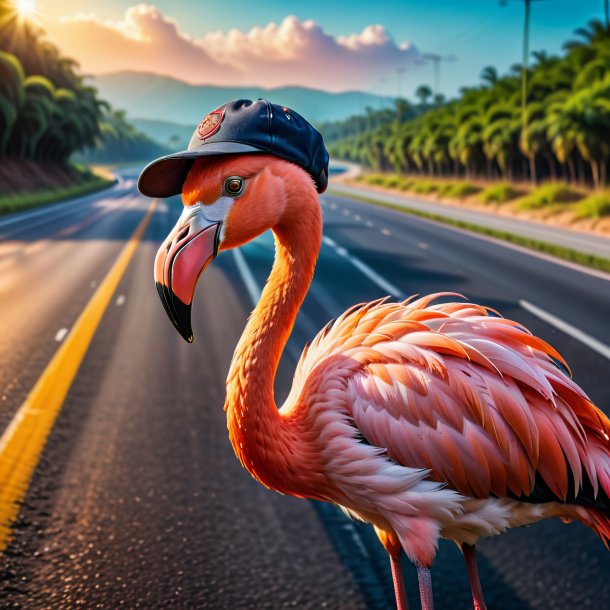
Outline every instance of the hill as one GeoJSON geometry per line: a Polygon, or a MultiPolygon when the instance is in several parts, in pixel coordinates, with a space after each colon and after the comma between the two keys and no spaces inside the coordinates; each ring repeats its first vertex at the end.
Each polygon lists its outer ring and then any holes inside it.
{"type": "Polygon", "coordinates": [[[240,98],[255,99],[262,97],[292,108],[314,123],[340,120],[356,114],[361,114],[367,107],[393,106],[393,99],[356,91],[334,93],[301,87],[285,87],[268,89],[260,87],[225,87],[206,85],[194,85],[169,77],[149,73],[124,71],[94,77],[94,83],[101,95],[115,106],[126,110],[129,118],[161,120],[194,127],[208,111],[230,100],[240,98]]]}
{"type": "Polygon", "coordinates": [[[194,130],[194,124],[181,124],[168,121],[148,119],[131,119],[130,122],[138,131],[147,135],[148,137],[172,150],[186,149],[188,145],[194,130]]]}

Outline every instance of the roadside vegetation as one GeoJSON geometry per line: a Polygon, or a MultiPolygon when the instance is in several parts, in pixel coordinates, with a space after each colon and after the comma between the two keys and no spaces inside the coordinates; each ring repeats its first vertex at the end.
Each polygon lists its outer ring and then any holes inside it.
{"type": "Polygon", "coordinates": [[[527,71],[526,111],[522,112],[521,100],[522,66],[517,64],[503,77],[490,65],[481,72],[482,86],[462,88],[460,97],[446,102],[439,98],[431,100],[431,90],[418,90],[419,104],[413,105],[398,99],[401,110],[386,114],[386,120],[379,122],[379,113],[369,112],[369,122],[377,121],[375,127],[367,128],[367,117],[353,118],[341,126],[321,126],[332,156],[363,164],[375,173],[366,180],[379,186],[389,186],[379,174],[392,172],[391,180],[401,190],[458,199],[468,197],[483,203],[503,204],[523,197],[519,209],[535,210],[560,205],[572,207],[580,217],[600,217],[609,213],[607,193],[586,198],[587,188],[602,192],[609,185],[608,164],[610,157],[610,30],[599,21],[591,21],[588,26],[575,31],[576,38],[566,43],[561,57],[535,51],[533,65],[527,71]]]}
{"type": "Polygon", "coordinates": [[[18,15],[11,1],[0,0],[0,168],[0,212],[33,205],[64,197],[68,188],[70,193],[79,193],[109,184],[108,180],[73,166],[75,155],[80,154],[80,161],[124,161],[149,158],[165,152],[163,148],[130,126],[122,113],[113,111],[108,103],[100,99],[95,88],[91,87],[77,71],[77,62],[61,55],[58,49],[45,38],[44,32],[18,15]]]}

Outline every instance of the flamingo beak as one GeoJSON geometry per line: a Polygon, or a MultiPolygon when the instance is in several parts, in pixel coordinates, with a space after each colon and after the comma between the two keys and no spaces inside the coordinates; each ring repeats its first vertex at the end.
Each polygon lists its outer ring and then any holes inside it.
{"type": "Polygon", "coordinates": [[[154,273],[156,287],[166,312],[171,321],[182,337],[190,343],[194,340],[191,325],[191,307],[197,281],[205,269],[217,254],[221,237],[222,220],[210,220],[203,215],[200,204],[185,207],[177,223],[159,249],[155,258],[154,273]]]}

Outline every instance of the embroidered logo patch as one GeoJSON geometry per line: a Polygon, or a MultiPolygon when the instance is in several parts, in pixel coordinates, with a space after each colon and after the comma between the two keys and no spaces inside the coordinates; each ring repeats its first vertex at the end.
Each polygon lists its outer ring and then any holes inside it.
{"type": "Polygon", "coordinates": [[[210,113],[202,120],[197,129],[199,135],[199,139],[204,140],[208,138],[212,135],[217,132],[220,127],[224,114],[224,108],[215,110],[210,113]]]}

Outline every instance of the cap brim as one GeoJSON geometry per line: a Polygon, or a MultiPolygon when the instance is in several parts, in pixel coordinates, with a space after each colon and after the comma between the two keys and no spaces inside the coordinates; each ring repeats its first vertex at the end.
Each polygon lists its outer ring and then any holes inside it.
{"type": "Polygon", "coordinates": [[[250,145],[234,142],[217,142],[203,145],[196,149],[179,152],[158,159],[150,163],[141,173],[138,182],[138,189],[142,194],[150,197],[163,198],[180,194],[187,175],[195,159],[206,156],[212,156],[249,153],[262,153],[269,152],[250,145]]]}

